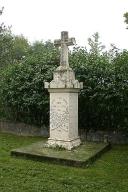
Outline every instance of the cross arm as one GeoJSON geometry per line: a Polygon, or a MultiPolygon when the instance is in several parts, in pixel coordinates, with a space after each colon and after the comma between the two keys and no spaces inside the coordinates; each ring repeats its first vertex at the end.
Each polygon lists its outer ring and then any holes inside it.
{"type": "Polygon", "coordinates": [[[68,46],[73,45],[77,44],[76,43],[75,38],[69,38],[67,44],[68,46]]]}
{"type": "Polygon", "coordinates": [[[54,39],[54,43],[55,47],[57,47],[61,46],[61,40],[60,39],[56,39],[55,41],[54,39]]]}

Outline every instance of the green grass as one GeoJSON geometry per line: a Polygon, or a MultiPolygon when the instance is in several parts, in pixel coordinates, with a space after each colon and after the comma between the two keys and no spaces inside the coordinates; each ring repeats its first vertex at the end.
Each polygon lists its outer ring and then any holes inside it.
{"type": "Polygon", "coordinates": [[[0,192],[128,192],[128,145],[118,146],[113,146],[112,150],[106,153],[90,167],[86,169],[69,167],[66,166],[56,165],[28,160],[14,158],[10,156],[10,150],[16,148],[30,144],[41,140],[43,138],[20,137],[7,134],[0,134],[0,192]]]}

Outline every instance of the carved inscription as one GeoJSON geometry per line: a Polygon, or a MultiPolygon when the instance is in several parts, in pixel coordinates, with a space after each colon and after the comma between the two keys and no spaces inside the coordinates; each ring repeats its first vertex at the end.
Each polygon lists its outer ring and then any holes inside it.
{"type": "Polygon", "coordinates": [[[55,130],[55,129],[60,132],[60,131],[64,130],[63,131],[67,132],[68,130],[69,114],[68,104],[66,100],[64,98],[58,97],[60,98],[52,99],[51,104],[50,119],[50,125],[51,131],[55,130]]]}

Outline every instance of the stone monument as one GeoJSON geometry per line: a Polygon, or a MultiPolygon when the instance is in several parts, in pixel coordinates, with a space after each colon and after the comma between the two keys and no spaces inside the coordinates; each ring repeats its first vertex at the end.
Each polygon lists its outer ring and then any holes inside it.
{"type": "Polygon", "coordinates": [[[79,81],[75,79],[75,75],[73,70],[69,67],[68,56],[68,46],[76,44],[75,43],[75,38],[68,38],[68,33],[67,31],[63,31],[62,33],[61,31],[61,38],[60,40],[56,40],[54,41],[54,45],[60,47],[60,66],[54,71],[53,75],[53,79],[50,83],[46,82],[45,83],[45,88],[47,88],[50,94],[50,136],[48,139],[48,145],[51,146],[55,147],[57,146],[65,148],[69,150],[73,149],[72,148],[80,145],[80,139],[78,135],[78,95],[79,91],[83,88],[83,83],[77,82],[79,81]]]}

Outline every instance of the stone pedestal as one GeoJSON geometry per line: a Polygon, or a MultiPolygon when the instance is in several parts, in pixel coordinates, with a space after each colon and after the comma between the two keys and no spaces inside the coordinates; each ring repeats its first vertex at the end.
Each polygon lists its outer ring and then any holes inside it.
{"type": "Polygon", "coordinates": [[[72,148],[80,145],[80,139],[78,135],[78,94],[80,90],[81,87],[82,89],[82,83],[79,83],[78,80],[75,80],[75,75],[72,69],[68,67],[69,68],[58,67],[54,73],[53,80],[49,83],[45,82],[45,88],[48,88],[48,90],[50,94],[50,136],[48,140],[49,147],[50,146],[58,146],[63,147],[69,150],[73,149],[72,148]]]}
{"type": "Polygon", "coordinates": [[[78,136],[78,95],[79,89],[75,89],[71,88],[72,89],[66,88],[68,89],[48,89],[48,90],[50,93],[50,137],[48,140],[48,144],[53,145],[58,145],[70,150],[71,149],[74,147],[79,145],[80,144],[80,140],[78,136]]]}

